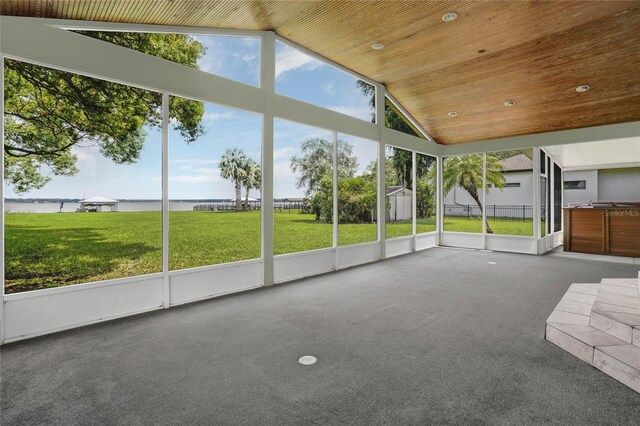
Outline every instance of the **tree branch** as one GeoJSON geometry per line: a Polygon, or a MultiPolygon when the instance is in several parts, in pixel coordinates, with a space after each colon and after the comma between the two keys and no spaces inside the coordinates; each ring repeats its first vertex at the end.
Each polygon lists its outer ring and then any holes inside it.
{"type": "Polygon", "coordinates": [[[25,157],[29,155],[55,156],[59,156],[61,152],[66,150],[73,146],[78,141],[75,141],[68,144],[58,148],[50,150],[42,150],[30,149],[8,145],[6,143],[4,146],[4,152],[8,155],[15,157],[25,157]],[[15,154],[15,152],[20,152],[24,154],[24,155],[15,154]]]}

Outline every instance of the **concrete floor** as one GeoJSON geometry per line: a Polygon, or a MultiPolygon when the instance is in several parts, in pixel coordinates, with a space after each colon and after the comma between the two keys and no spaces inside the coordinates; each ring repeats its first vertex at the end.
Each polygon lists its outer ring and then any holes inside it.
{"type": "Polygon", "coordinates": [[[543,339],[545,320],[572,282],[597,282],[604,277],[634,277],[639,267],[633,265],[568,258],[480,252],[438,248],[361,267],[291,283],[6,345],[2,349],[2,424],[120,425],[165,424],[448,424],[640,424],[640,395],[543,339]],[[311,367],[296,362],[301,355],[315,355],[320,361],[311,367]]]}

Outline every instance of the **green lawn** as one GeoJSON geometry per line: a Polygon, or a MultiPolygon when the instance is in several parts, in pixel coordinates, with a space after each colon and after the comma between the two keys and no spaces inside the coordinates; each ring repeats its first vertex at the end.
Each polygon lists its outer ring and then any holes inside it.
{"type": "MultiPolygon", "coordinates": [[[[120,213],[5,214],[6,285],[7,293],[152,273],[161,271],[162,257],[162,228],[160,212],[118,212],[120,213]]],[[[260,212],[202,212],[180,211],[170,213],[170,268],[174,270],[251,259],[260,258],[260,212]]],[[[314,215],[282,212],[274,212],[275,255],[332,247],[332,224],[314,222],[314,215]]],[[[377,224],[339,224],[339,245],[347,245],[377,240],[377,224]]],[[[497,233],[510,233],[514,235],[531,235],[531,222],[503,221],[490,221],[497,233]]],[[[446,218],[444,229],[466,231],[476,226],[481,222],[464,218],[446,218]]],[[[412,233],[410,221],[386,224],[387,239],[412,233]]],[[[417,225],[418,233],[435,231],[435,219],[420,219],[417,225]]]]}
{"type": "MultiPolygon", "coordinates": [[[[489,224],[493,230],[495,235],[506,235],[529,236],[533,236],[533,224],[532,220],[512,219],[505,218],[495,219],[488,218],[489,224]]],[[[481,218],[450,217],[444,217],[443,230],[446,231],[459,232],[478,233],[482,233],[482,222],[481,218]]]]}

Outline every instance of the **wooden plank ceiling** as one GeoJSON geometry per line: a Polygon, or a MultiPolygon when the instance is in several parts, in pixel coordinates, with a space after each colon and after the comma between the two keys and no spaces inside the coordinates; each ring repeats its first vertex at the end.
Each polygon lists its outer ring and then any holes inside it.
{"type": "Polygon", "coordinates": [[[494,1],[490,2],[472,1],[292,1],[254,0],[250,1],[142,0],[3,0],[0,13],[10,15],[135,23],[259,30],[270,30],[346,67],[380,82],[439,143],[454,144],[495,138],[640,120],[640,1],[494,1]],[[459,14],[455,21],[444,22],[441,17],[452,10],[459,14]],[[592,87],[587,93],[577,93],[575,89],[584,83],[592,87]],[[384,50],[371,50],[372,43],[384,43],[384,50]],[[505,100],[515,100],[516,106],[509,108],[504,106],[505,100]],[[448,117],[450,111],[458,112],[455,118],[448,117]]]}

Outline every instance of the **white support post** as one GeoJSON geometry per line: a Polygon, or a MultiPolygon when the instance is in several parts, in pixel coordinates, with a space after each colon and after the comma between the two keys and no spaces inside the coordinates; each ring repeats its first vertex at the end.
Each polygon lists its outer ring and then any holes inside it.
{"type": "MultiPolygon", "coordinates": [[[[561,198],[560,203],[561,201],[561,206],[563,209],[564,205],[564,169],[562,168],[560,169],[561,175],[561,180],[560,178],[561,188],[561,193],[560,191],[561,198]]],[[[562,244],[564,244],[564,215],[564,211],[562,211],[561,214],[561,227],[560,231],[563,235],[562,240],[562,244]]]]}
{"type": "Polygon", "coordinates": [[[163,304],[164,308],[169,308],[171,303],[169,267],[169,205],[168,186],[169,182],[168,178],[169,170],[169,127],[170,121],[169,100],[169,96],[167,92],[163,92],[162,95],[162,186],[162,260],[163,282],[163,304]]]}
{"type": "Polygon", "coordinates": [[[412,233],[413,237],[412,242],[412,251],[416,251],[417,243],[416,245],[417,223],[417,185],[416,181],[417,171],[416,172],[417,166],[417,153],[414,151],[412,151],[412,212],[413,216],[412,225],[412,233]]]}
{"type": "Polygon", "coordinates": [[[549,155],[549,159],[547,163],[550,167],[547,173],[548,177],[548,186],[549,192],[548,197],[549,201],[548,206],[549,212],[548,216],[547,241],[548,239],[547,249],[552,249],[555,243],[555,184],[555,169],[553,160],[549,155]],[[548,238],[550,234],[551,238],[548,238]],[[551,242],[549,245],[549,240],[551,242]]]}
{"type": "MultiPolygon", "coordinates": [[[[5,282],[5,234],[4,229],[5,225],[4,220],[5,216],[4,193],[4,150],[0,150],[0,283],[2,287],[2,297],[0,300],[0,344],[4,343],[5,317],[4,312],[5,282]]],[[[4,147],[4,56],[0,52],[0,139],[4,147]]]]}
{"type": "Polygon", "coordinates": [[[274,194],[273,188],[274,184],[273,164],[274,136],[274,118],[273,107],[269,101],[275,93],[275,33],[267,32],[262,35],[260,50],[261,54],[260,61],[260,86],[265,92],[262,138],[262,167],[261,212],[261,248],[263,263],[263,286],[269,286],[274,284],[274,194]]]}
{"type": "Polygon", "coordinates": [[[444,208],[443,201],[444,197],[443,190],[443,169],[444,157],[440,156],[436,157],[436,226],[437,237],[436,245],[441,245],[442,240],[443,224],[444,208]]]}
{"type": "Polygon", "coordinates": [[[487,227],[486,225],[487,221],[486,210],[487,212],[486,199],[486,189],[487,185],[486,178],[486,153],[483,152],[482,155],[483,173],[482,171],[481,200],[483,206],[481,214],[482,214],[482,225],[483,245],[483,249],[486,249],[486,243],[487,227]]]}
{"type": "Polygon", "coordinates": [[[534,239],[536,242],[536,254],[539,254],[538,246],[538,242],[540,238],[540,184],[540,148],[533,148],[533,210],[532,214],[533,222],[533,229],[534,239]]]}
{"type": "Polygon", "coordinates": [[[386,258],[386,231],[385,227],[386,217],[386,195],[385,172],[385,143],[383,137],[383,133],[385,126],[385,96],[386,88],[381,84],[376,84],[375,102],[376,108],[376,123],[378,127],[378,168],[378,186],[377,195],[378,199],[377,208],[377,217],[378,235],[380,246],[380,259],[386,258]]]}
{"type": "Polygon", "coordinates": [[[332,217],[333,223],[333,238],[334,260],[334,270],[338,270],[338,193],[338,140],[337,131],[332,131],[332,152],[333,174],[333,197],[332,201],[333,205],[332,211],[333,211],[332,217]]]}

